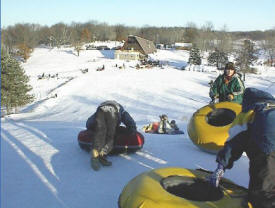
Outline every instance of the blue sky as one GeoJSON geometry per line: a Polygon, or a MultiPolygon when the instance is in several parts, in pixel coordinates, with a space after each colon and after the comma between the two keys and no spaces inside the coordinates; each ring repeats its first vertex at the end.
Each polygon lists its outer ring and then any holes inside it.
{"type": "Polygon", "coordinates": [[[105,22],[110,25],[121,24],[128,26],[135,26],[139,27],[147,25],[154,26],[186,26],[188,22],[193,22],[199,27],[210,21],[213,23],[215,29],[220,30],[226,25],[228,31],[240,31],[263,30],[275,28],[275,0],[1,0],[1,28],[18,23],[36,23],[49,26],[61,22],[68,24],[72,22],[78,22],[82,23],[95,20],[101,23],[105,22]]]}

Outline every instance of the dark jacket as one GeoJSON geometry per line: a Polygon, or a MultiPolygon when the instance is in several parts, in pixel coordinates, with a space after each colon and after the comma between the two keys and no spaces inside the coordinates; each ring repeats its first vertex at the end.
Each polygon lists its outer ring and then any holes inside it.
{"type": "Polygon", "coordinates": [[[225,76],[224,74],[217,77],[210,89],[209,95],[212,99],[217,97],[219,98],[219,102],[228,101],[230,101],[235,102],[240,104],[242,103],[244,90],[245,88],[243,83],[239,74],[235,73],[229,81],[227,84],[225,81],[225,76]],[[233,100],[228,100],[228,95],[230,94],[234,95],[234,96],[233,100]]]}
{"type": "MultiPolygon", "coordinates": [[[[105,101],[98,106],[97,110],[104,106],[111,106],[115,107],[113,109],[114,112],[117,116],[117,122],[116,126],[118,127],[121,123],[121,122],[126,125],[125,126],[129,128],[129,129],[136,130],[136,124],[134,120],[127,111],[124,110],[123,106],[115,101],[105,101]]],[[[86,128],[88,129],[92,129],[95,124],[96,111],[94,114],[89,117],[86,123],[86,128]]]]}
{"type": "Polygon", "coordinates": [[[135,122],[128,112],[124,110],[124,109],[120,104],[115,101],[108,101],[101,103],[98,107],[96,111],[92,116],[87,119],[86,125],[87,129],[93,131],[93,139],[92,148],[98,151],[98,152],[103,151],[107,154],[112,150],[115,138],[116,132],[121,123],[121,122],[125,124],[127,128],[130,132],[136,132],[136,124],[135,122]]]}
{"type": "Polygon", "coordinates": [[[242,111],[233,123],[229,133],[230,136],[223,149],[217,154],[217,162],[223,165],[227,169],[233,168],[233,163],[241,157],[243,152],[246,152],[249,159],[249,175],[250,175],[248,200],[252,203],[254,208],[268,208],[275,207],[275,98],[270,94],[254,88],[246,88],[244,95],[244,99],[242,105],[242,111]]]}

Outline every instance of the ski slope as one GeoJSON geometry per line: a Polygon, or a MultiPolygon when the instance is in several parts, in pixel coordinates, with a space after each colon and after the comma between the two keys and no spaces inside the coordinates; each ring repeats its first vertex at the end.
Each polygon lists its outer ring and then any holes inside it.
{"type": "MultiPolygon", "coordinates": [[[[123,188],[132,178],[141,173],[156,168],[174,166],[193,169],[201,167],[211,170],[216,168],[215,155],[203,152],[194,145],[188,137],[186,129],[189,119],[196,110],[207,104],[210,100],[208,96],[209,87],[208,82],[215,79],[218,75],[212,67],[204,66],[205,72],[178,70],[186,64],[189,56],[187,51],[170,51],[160,50],[150,58],[165,62],[162,68],[143,69],[139,70],[134,69],[136,62],[125,62],[113,59],[115,51],[81,51],[79,58],[71,48],[50,49],[46,48],[36,48],[27,63],[21,64],[30,78],[30,83],[33,87],[32,93],[37,97],[34,102],[22,109],[20,113],[7,116],[1,119],[1,207],[12,208],[24,207],[31,208],[80,208],[89,207],[110,208],[117,207],[118,198],[123,188]],[[106,100],[115,100],[122,104],[135,120],[140,131],[144,125],[157,120],[160,114],[167,114],[170,120],[175,119],[180,129],[184,131],[185,135],[163,135],[145,134],[145,143],[142,150],[130,155],[123,154],[110,157],[113,167],[105,167],[97,172],[93,171],[90,166],[90,155],[78,148],[77,137],[79,131],[85,129],[85,123],[87,119],[96,109],[98,104],[106,100]],[[58,75],[57,77],[38,80],[38,76],[42,74],[58,75]],[[105,71],[95,71],[104,65],[105,71]],[[82,73],[81,69],[87,69],[88,73],[82,73]],[[126,69],[119,69],[123,64],[126,69]]],[[[257,75],[248,75],[245,83],[246,87],[256,87],[275,95],[275,69],[257,66],[261,73],[257,75]]],[[[234,168],[225,173],[225,177],[231,179],[236,183],[248,187],[248,158],[244,155],[235,164],[234,168]]]]}

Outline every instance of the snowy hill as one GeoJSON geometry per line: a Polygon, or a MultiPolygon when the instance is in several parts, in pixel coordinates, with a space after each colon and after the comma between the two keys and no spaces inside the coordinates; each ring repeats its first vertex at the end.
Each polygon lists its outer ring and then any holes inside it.
{"type": "MultiPolygon", "coordinates": [[[[2,118],[1,137],[1,207],[16,208],[20,207],[37,208],[73,208],[96,207],[104,208],[117,207],[117,201],[123,187],[134,177],[142,172],[161,167],[175,166],[194,169],[200,167],[212,170],[216,167],[215,156],[201,151],[193,145],[187,134],[186,128],[189,119],[196,110],[207,104],[210,100],[208,96],[209,87],[208,82],[216,78],[218,74],[214,72],[183,71],[179,70],[188,60],[188,53],[183,51],[170,51],[160,50],[150,58],[167,63],[161,68],[144,69],[138,70],[134,69],[136,62],[125,62],[113,59],[114,51],[101,51],[93,50],[81,51],[78,58],[71,48],[52,49],[42,48],[36,48],[30,59],[23,66],[30,79],[36,101],[22,110],[22,112],[2,118]],[[113,167],[103,168],[98,172],[93,171],[89,166],[90,155],[78,148],[77,139],[78,132],[85,128],[86,119],[95,111],[98,104],[106,100],[116,100],[123,105],[136,121],[139,131],[144,125],[157,120],[159,115],[165,113],[169,118],[177,121],[178,125],[185,133],[184,135],[159,135],[145,134],[145,144],[143,149],[135,154],[113,156],[109,158],[113,163],[113,167]],[[44,78],[50,74],[51,78],[38,79],[44,72],[44,78]],[[104,65],[105,71],[96,71],[104,65]],[[82,73],[82,69],[88,69],[88,73],[82,73]],[[126,69],[119,69],[124,64],[126,69]]],[[[275,68],[258,67],[262,74],[247,76],[246,87],[256,87],[275,95],[275,68]]],[[[233,169],[224,173],[226,177],[243,186],[248,186],[248,161],[245,155],[235,165],[233,169]]]]}

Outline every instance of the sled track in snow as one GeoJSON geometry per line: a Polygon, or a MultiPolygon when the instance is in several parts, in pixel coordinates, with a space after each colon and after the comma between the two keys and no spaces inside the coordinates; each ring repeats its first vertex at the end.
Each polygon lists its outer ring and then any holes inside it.
{"type": "Polygon", "coordinates": [[[49,95],[50,94],[57,89],[65,85],[71,81],[75,78],[77,77],[68,77],[68,80],[67,80],[54,88],[53,89],[49,91],[49,95]]]}
{"type": "Polygon", "coordinates": [[[160,164],[161,165],[167,164],[167,161],[164,160],[160,158],[154,156],[150,153],[145,150],[138,150],[134,155],[120,154],[119,153],[120,157],[121,157],[125,159],[139,164],[140,165],[150,169],[152,169],[157,168],[152,166],[152,163],[160,164]],[[137,157],[133,156],[135,155],[139,157],[137,157]]]}
{"type": "Polygon", "coordinates": [[[69,79],[64,82],[60,84],[54,88],[50,90],[46,98],[41,99],[32,104],[22,111],[20,112],[25,113],[31,112],[33,111],[42,104],[46,101],[52,98],[56,98],[56,96],[48,96],[52,93],[57,89],[65,85],[71,81],[75,78],[77,77],[69,77],[67,78],[69,79]]]}

